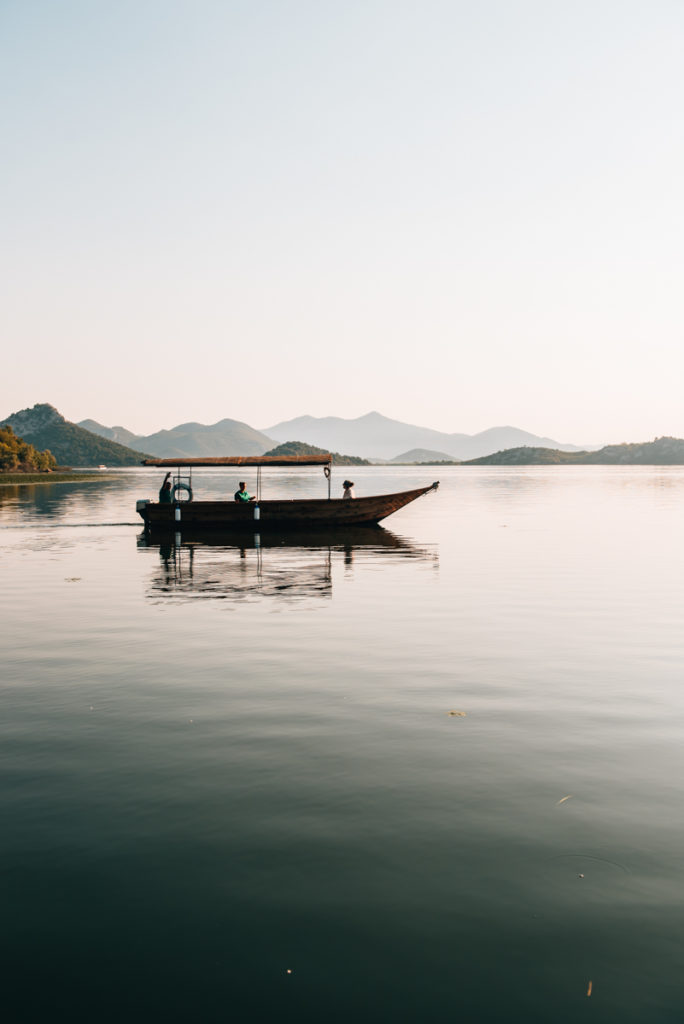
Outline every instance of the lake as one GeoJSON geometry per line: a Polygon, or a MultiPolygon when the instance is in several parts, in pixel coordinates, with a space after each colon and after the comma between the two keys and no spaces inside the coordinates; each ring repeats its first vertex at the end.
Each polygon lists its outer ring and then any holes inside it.
{"type": "MultiPolygon", "coordinates": [[[[146,540],[134,500],[155,495],[164,473],[140,468],[90,483],[0,487],[3,652],[0,817],[5,1021],[11,1022],[83,1021],[392,1022],[680,1022],[684,1014],[681,967],[684,952],[684,685],[683,467],[375,467],[352,470],[358,495],[406,489],[441,479],[441,487],[388,519],[382,529],[302,537],[193,543],[146,540]]],[[[323,472],[265,471],[264,497],[326,495],[323,472]]],[[[238,480],[231,470],[195,473],[195,497],[232,495],[238,480]]],[[[345,469],[333,473],[333,493],[340,492],[345,469]]]]}

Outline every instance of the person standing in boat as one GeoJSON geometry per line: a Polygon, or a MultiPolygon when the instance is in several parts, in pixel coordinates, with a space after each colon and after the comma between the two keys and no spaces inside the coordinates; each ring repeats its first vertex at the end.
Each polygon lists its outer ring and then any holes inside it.
{"type": "Polygon", "coordinates": [[[173,497],[172,486],[170,481],[171,473],[168,471],[159,492],[159,503],[173,503],[173,497]]]}
{"type": "Polygon", "coordinates": [[[350,480],[345,480],[343,484],[344,490],[343,499],[354,499],[355,495],[353,490],[354,486],[354,482],[348,481],[350,480]]]}
{"type": "Polygon", "coordinates": [[[247,492],[245,482],[239,482],[239,490],[235,492],[234,497],[235,502],[248,502],[253,501],[256,499],[247,492]]]}

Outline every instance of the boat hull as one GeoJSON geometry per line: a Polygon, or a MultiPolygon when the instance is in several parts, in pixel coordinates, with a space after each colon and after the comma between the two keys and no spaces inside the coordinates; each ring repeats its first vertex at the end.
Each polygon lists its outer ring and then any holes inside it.
{"type": "Polygon", "coordinates": [[[152,528],[239,529],[265,530],[272,526],[281,529],[309,529],[321,526],[351,526],[375,524],[434,488],[434,484],[428,487],[392,494],[346,499],[304,499],[261,501],[258,506],[259,518],[255,518],[255,502],[241,503],[226,501],[191,501],[169,504],[151,502],[139,503],[138,511],[148,528],[152,528]]]}

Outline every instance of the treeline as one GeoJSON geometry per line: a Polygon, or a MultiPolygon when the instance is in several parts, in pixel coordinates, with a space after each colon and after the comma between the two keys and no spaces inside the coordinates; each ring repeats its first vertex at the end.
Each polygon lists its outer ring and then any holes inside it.
{"type": "Polygon", "coordinates": [[[40,452],[32,445],[16,435],[10,425],[0,426],[0,472],[49,472],[56,468],[57,462],[49,449],[40,452]]]}

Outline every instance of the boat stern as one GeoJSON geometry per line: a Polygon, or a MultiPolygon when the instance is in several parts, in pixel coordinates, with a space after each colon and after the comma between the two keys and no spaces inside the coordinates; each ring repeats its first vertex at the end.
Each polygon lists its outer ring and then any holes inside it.
{"type": "Polygon", "coordinates": [[[151,503],[151,499],[145,498],[147,499],[140,499],[136,500],[136,511],[147,524],[147,506],[151,503]]]}

